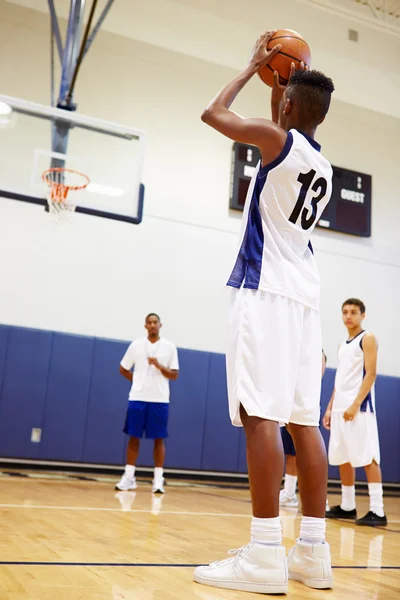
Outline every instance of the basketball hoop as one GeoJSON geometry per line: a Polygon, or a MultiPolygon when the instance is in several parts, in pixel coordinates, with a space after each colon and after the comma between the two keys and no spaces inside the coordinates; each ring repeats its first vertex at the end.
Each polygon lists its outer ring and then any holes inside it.
{"type": "Polygon", "coordinates": [[[90,182],[89,177],[77,171],[64,168],[50,168],[43,172],[42,179],[45,185],[47,199],[50,213],[57,215],[70,214],[75,211],[76,205],[70,199],[69,193],[85,189],[90,182]]]}

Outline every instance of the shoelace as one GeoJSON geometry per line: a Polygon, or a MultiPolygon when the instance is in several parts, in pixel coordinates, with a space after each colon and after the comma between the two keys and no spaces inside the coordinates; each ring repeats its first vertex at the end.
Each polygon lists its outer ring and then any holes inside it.
{"type": "Polygon", "coordinates": [[[230,558],[217,561],[213,562],[210,566],[218,566],[229,561],[234,560],[239,560],[242,555],[243,555],[244,551],[248,549],[251,543],[250,541],[250,543],[246,545],[236,549],[232,549],[227,552],[228,555],[230,555],[230,558]]]}
{"type": "Polygon", "coordinates": [[[287,560],[293,556],[295,552],[295,547],[296,546],[292,547],[289,551],[287,558],[287,560]]]}

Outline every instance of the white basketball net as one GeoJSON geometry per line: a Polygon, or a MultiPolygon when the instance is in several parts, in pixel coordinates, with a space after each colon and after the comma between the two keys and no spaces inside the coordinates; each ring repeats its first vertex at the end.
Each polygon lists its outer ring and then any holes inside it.
{"type": "Polygon", "coordinates": [[[53,168],[45,171],[42,176],[45,187],[46,195],[50,213],[55,216],[67,216],[75,211],[76,205],[71,197],[71,193],[86,188],[90,181],[87,176],[77,171],[63,168],[53,168]]]}

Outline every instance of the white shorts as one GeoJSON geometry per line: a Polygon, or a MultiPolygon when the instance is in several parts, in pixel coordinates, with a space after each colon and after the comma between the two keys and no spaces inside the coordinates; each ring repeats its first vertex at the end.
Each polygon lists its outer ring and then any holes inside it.
{"type": "Polygon", "coordinates": [[[262,291],[241,288],[230,290],[231,298],[228,331],[227,364],[227,376],[230,417],[234,426],[241,426],[240,411],[240,403],[249,415],[280,422],[285,424],[289,422],[302,425],[318,426],[320,417],[320,402],[322,350],[320,312],[290,298],[262,291]]]}
{"type": "Polygon", "coordinates": [[[344,412],[333,412],[331,416],[330,435],[328,455],[329,464],[334,466],[349,463],[355,468],[369,465],[374,461],[380,465],[380,452],[377,422],[375,413],[367,412],[358,412],[352,421],[345,421],[343,417],[344,412]]]}

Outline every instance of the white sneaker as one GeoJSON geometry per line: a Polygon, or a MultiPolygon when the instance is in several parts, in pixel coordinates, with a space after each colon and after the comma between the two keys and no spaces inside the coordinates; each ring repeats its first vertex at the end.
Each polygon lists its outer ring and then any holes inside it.
{"type": "Polygon", "coordinates": [[[161,479],[153,479],[152,484],[152,492],[158,494],[164,494],[165,492],[164,485],[165,481],[164,477],[159,478],[161,479]]]}
{"type": "Polygon", "coordinates": [[[309,544],[305,543],[300,540],[296,540],[296,545],[289,551],[288,560],[287,558],[289,579],[298,581],[309,587],[319,589],[333,588],[333,580],[331,564],[330,547],[328,543],[318,544],[309,544]]]}
{"type": "Polygon", "coordinates": [[[116,484],[115,488],[121,491],[125,491],[134,490],[137,488],[137,485],[135,477],[131,478],[126,475],[124,473],[120,481],[116,484]]]}
{"type": "Polygon", "coordinates": [[[193,579],[198,583],[220,588],[268,594],[278,594],[287,593],[288,587],[288,579],[285,546],[269,546],[251,542],[247,545],[237,550],[232,550],[227,554],[234,554],[233,557],[220,561],[214,562],[207,566],[200,566],[195,569],[193,579]]]}
{"type": "Polygon", "coordinates": [[[283,488],[280,492],[279,499],[279,505],[283,507],[296,507],[296,509],[299,505],[299,503],[296,493],[292,496],[288,496],[285,490],[283,488]]]}

